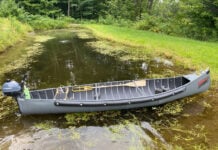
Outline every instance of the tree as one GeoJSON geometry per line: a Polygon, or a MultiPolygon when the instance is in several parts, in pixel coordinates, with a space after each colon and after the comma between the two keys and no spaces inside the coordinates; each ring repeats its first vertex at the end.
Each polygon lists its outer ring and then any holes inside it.
{"type": "Polygon", "coordinates": [[[43,15],[48,16],[54,18],[59,16],[61,12],[61,9],[57,7],[56,6],[57,2],[58,4],[58,0],[36,0],[38,1],[34,0],[20,0],[16,2],[20,5],[19,6],[24,8],[25,10],[26,11],[30,13],[30,14],[37,15],[43,15]]]}
{"type": "Polygon", "coordinates": [[[0,1],[0,16],[3,17],[16,16],[16,17],[24,13],[24,10],[18,7],[18,6],[15,1],[16,0],[4,0],[0,1]]]}
{"type": "Polygon", "coordinates": [[[70,14],[71,4],[71,0],[68,0],[68,4],[67,15],[69,18],[70,14]]]}

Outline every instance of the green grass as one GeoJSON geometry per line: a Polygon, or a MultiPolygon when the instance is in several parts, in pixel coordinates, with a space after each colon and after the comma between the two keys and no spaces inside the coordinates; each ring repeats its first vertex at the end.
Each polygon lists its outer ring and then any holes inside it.
{"type": "Polygon", "coordinates": [[[13,18],[0,18],[0,31],[1,29],[0,38],[0,53],[4,52],[4,50],[8,47],[13,45],[19,41],[20,41],[22,37],[23,37],[30,31],[32,31],[32,28],[28,25],[22,23],[13,18]]]}
{"type": "Polygon", "coordinates": [[[173,58],[176,62],[185,66],[185,67],[192,68],[197,70],[204,69],[209,66],[211,69],[213,79],[218,80],[218,43],[209,42],[205,42],[183,38],[176,37],[153,33],[154,32],[149,32],[127,28],[108,25],[85,24],[84,26],[92,30],[94,34],[99,37],[103,38],[122,43],[122,44],[141,47],[145,50],[141,51],[142,55],[148,53],[155,55],[163,55],[167,57],[173,58]]]}

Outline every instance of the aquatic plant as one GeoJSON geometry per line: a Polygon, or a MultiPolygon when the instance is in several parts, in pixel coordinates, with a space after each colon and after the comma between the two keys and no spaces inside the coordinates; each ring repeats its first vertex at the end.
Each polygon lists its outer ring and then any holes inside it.
{"type": "Polygon", "coordinates": [[[116,121],[116,117],[119,117],[120,115],[120,111],[107,111],[105,112],[98,112],[82,113],[77,113],[67,114],[65,115],[66,123],[69,125],[77,125],[86,124],[88,122],[98,124],[107,123],[109,121],[116,121]]]}
{"type": "Polygon", "coordinates": [[[71,126],[69,127],[71,131],[71,136],[72,140],[76,140],[77,138],[77,140],[80,139],[81,136],[79,132],[75,130],[77,129],[76,128],[71,126]]]}
{"type": "Polygon", "coordinates": [[[48,130],[54,127],[54,122],[52,121],[43,121],[45,122],[35,123],[34,125],[37,129],[48,130]]]}
{"type": "Polygon", "coordinates": [[[4,97],[0,95],[0,102],[1,100],[0,107],[0,119],[2,119],[7,116],[11,114],[17,110],[18,110],[18,107],[16,102],[10,97],[4,97]]]}
{"type": "Polygon", "coordinates": [[[205,126],[200,124],[196,124],[195,126],[190,127],[186,127],[181,124],[176,118],[165,118],[158,121],[154,121],[152,124],[157,130],[163,134],[171,132],[171,136],[169,140],[168,138],[169,142],[173,145],[171,146],[177,148],[192,149],[207,149],[207,142],[208,140],[206,134],[205,126]],[[179,146],[173,143],[180,143],[179,146]],[[198,143],[201,143],[199,146],[198,143]]]}

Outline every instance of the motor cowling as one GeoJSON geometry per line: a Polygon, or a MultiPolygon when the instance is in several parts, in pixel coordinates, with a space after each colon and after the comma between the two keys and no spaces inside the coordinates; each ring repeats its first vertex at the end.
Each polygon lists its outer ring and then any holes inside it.
{"type": "Polygon", "coordinates": [[[5,96],[10,96],[15,97],[19,96],[22,92],[22,88],[21,88],[20,84],[15,81],[11,80],[7,80],[3,85],[2,87],[2,91],[5,96]]]}

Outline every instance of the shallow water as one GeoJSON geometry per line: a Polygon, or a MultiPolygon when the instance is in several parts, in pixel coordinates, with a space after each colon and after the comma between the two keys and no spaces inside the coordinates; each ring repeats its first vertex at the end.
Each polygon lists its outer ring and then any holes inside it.
{"type": "MultiPolygon", "coordinates": [[[[216,148],[218,142],[217,138],[218,132],[217,124],[218,120],[215,114],[218,110],[217,105],[217,89],[215,88],[206,93],[184,99],[175,103],[173,103],[161,107],[147,108],[133,110],[117,111],[94,113],[84,113],[80,114],[31,116],[23,116],[13,113],[0,120],[0,149],[40,149],[44,148],[49,149],[145,149],[149,147],[152,149],[157,149],[161,148],[166,149],[172,149],[180,147],[187,149],[199,148],[201,149],[216,148]]],[[[11,78],[20,81],[23,74],[27,73],[29,77],[27,83],[30,88],[33,89],[56,87],[63,85],[71,85],[98,82],[132,79],[151,77],[154,75],[161,75],[170,72],[174,75],[190,72],[180,66],[174,66],[169,60],[165,61],[159,61],[164,58],[151,58],[146,60],[134,61],[125,60],[121,61],[118,56],[114,57],[96,52],[96,51],[86,43],[91,42],[99,41],[92,36],[84,38],[78,35],[85,31],[76,30],[61,30],[42,33],[56,38],[54,38],[42,43],[43,51],[39,56],[35,56],[33,61],[26,67],[6,73],[2,79],[11,78]]]]}

